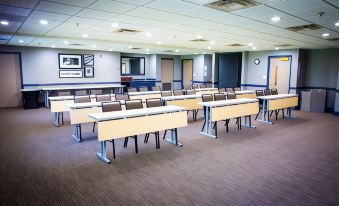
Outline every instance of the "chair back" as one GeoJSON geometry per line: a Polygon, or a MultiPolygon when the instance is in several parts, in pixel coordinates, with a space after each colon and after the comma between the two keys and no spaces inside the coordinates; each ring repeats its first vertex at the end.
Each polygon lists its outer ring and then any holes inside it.
{"type": "Polygon", "coordinates": [[[199,86],[197,85],[192,85],[192,89],[199,89],[199,86]]]}
{"type": "Polygon", "coordinates": [[[91,100],[90,96],[75,96],[74,99],[74,103],[86,103],[91,102],[91,100]]]}
{"type": "Polygon", "coordinates": [[[57,96],[71,96],[71,92],[69,91],[58,91],[57,94],[57,96]]]}
{"type": "Polygon", "coordinates": [[[85,90],[75,90],[75,96],[83,96],[87,95],[87,91],[85,90]]]}
{"type": "Polygon", "coordinates": [[[207,85],[205,84],[200,84],[199,87],[202,88],[207,88],[207,85]]]}
{"type": "Polygon", "coordinates": [[[191,86],[192,85],[184,85],[183,88],[184,90],[188,90],[192,89],[191,86]]]}
{"type": "Polygon", "coordinates": [[[104,95],[100,94],[102,95],[96,95],[96,102],[106,102],[111,101],[111,96],[108,94],[104,95]]]}
{"type": "Polygon", "coordinates": [[[226,98],[225,94],[221,93],[215,93],[214,95],[214,99],[215,101],[226,100],[226,98]]]}
{"type": "Polygon", "coordinates": [[[225,88],[219,88],[219,93],[223,93],[226,92],[225,88]]]}
{"type": "Polygon", "coordinates": [[[256,90],[256,95],[257,97],[264,96],[264,94],[263,90],[256,90]]]}
{"type": "Polygon", "coordinates": [[[239,87],[234,87],[234,89],[233,87],[234,91],[241,91],[241,88],[239,87]]]}
{"type": "Polygon", "coordinates": [[[137,92],[137,89],[135,88],[127,88],[127,91],[130,92],[137,92]]]}
{"type": "Polygon", "coordinates": [[[102,112],[106,112],[121,111],[122,109],[120,101],[114,101],[112,102],[102,102],[102,112]]]}
{"type": "Polygon", "coordinates": [[[264,91],[264,95],[267,96],[271,95],[271,93],[270,89],[265,89],[264,91]]]}
{"type": "Polygon", "coordinates": [[[151,88],[153,89],[151,90],[156,91],[161,91],[161,90],[160,86],[155,86],[151,88]]]}
{"type": "Polygon", "coordinates": [[[178,96],[183,95],[183,94],[182,90],[174,90],[173,94],[174,92],[174,96],[178,96]]]}
{"type": "Polygon", "coordinates": [[[117,94],[116,93],[115,98],[117,101],[124,100],[129,100],[129,95],[127,94],[117,94]]]}
{"type": "Polygon", "coordinates": [[[147,108],[158,107],[162,106],[162,103],[160,98],[153,98],[149,99],[146,99],[146,104],[147,108]]]}
{"type": "Polygon", "coordinates": [[[91,95],[102,95],[103,93],[104,92],[100,89],[93,89],[90,91],[91,95]]]}
{"type": "Polygon", "coordinates": [[[167,91],[172,90],[172,83],[162,83],[162,91],[167,91]]]}
{"type": "Polygon", "coordinates": [[[274,89],[271,89],[271,94],[274,95],[278,95],[278,92],[276,88],[272,88],[274,89]]]}
{"type": "Polygon", "coordinates": [[[186,90],[186,94],[188,95],[192,95],[196,94],[196,93],[194,89],[189,89],[191,90],[186,90]]]}
{"type": "Polygon", "coordinates": [[[213,97],[212,94],[203,94],[202,97],[202,101],[205,102],[213,101],[213,97]]]}
{"type": "Polygon", "coordinates": [[[143,86],[145,87],[139,87],[139,91],[142,92],[144,92],[149,91],[147,86],[143,86]]]}
{"type": "Polygon", "coordinates": [[[142,100],[140,99],[136,99],[134,100],[126,100],[125,103],[126,110],[138,109],[142,109],[143,107],[142,100]]]}
{"type": "Polygon", "coordinates": [[[162,97],[171,96],[172,96],[172,91],[162,91],[161,94],[162,97]]]}
{"type": "Polygon", "coordinates": [[[226,88],[226,92],[234,92],[233,88],[226,88]]]}
{"type": "Polygon", "coordinates": [[[236,94],[234,93],[227,93],[227,98],[228,100],[232,99],[236,99],[236,94]]]}

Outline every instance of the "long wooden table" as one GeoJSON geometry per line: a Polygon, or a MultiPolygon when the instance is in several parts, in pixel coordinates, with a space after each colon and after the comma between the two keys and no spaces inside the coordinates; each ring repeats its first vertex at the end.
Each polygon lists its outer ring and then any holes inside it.
{"type": "Polygon", "coordinates": [[[131,100],[136,99],[140,99],[144,101],[147,99],[156,98],[161,98],[161,91],[148,91],[144,92],[130,92],[128,93],[129,97],[131,100]]]}
{"type": "Polygon", "coordinates": [[[196,121],[197,110],[199,110],[203,109],[202,105],[197,104],[202,102],[201,94],[196,94],[194,95],[186,95],[172,96],[162,97],[161,99],[164,105],[168,105],[166,106],[172,105],[182,107],[186,109],[187,110],[193,111],[193,120],[196,121]]]}
{"type": "MultiPolygon", "coordinates": [[[[236,98],[238,99],[245,98],[256,99],[256,95],[255,91],[251,90],[242,90],[240,91],[235,91],[234,93],[236,94],[236,98]]],[[[225,92],[225,94],[229,93],[233,93],[231,92],[225,92]]]]}
{"type": "Polygon", "coordinates": [[[178,141],[177,128],[187,126],[187,114],[184,108],[175,106],[164,106],[160,107],[148,108],[123,111],[90,114],[87,116],[98,123],[98,139],[101,148],[99,153],[96,154],[100,159],[107,163],[112,162],[107,158],[106,151],[106,141],[112,140],[114,145],[114,139],[124,138],[129,136],[133,136],[163,130],[171,129],[171,139],[166,140],[177,146],[183,146],[178,141]]]}
{"type": "Polygon", "coordinates": [[[241,99],[236,99],[216,101],[198,103],[204,107],[205,115],[205,120],[203,128],[201,132],[203,134],[213,138],[217,138],[217,125],[214,126],[214,123],[221,120],[231,119],[232,118],[245,117],[245,122],[244,127],[255,128],[251,123],[251,115],[257,114],[259,111],[259,101],[256,99],[252,99],[245,98],[241,99]]]}
{"type": "Polygon", "coordinates": [[[269,119],[270,115],[270,111],[281,110],[283,110],[282,111],[284,115],[285,110],[283,109],[287,109],[287,113],[289,118],[293,118],[291,108],[294,107],[298,106],[298,95],[296,94],[280,94],[276,95],[262,96],[256,98],[263,101],[262,115],[262,119],[257,121],[269,124],[273,124],[272,123],[269,119]]]}
{"type": "Polygon", "coordinates": [[[195,94],[201,94],[199,95],[206,94],[211,94],[213,95],[215,93],[219,93],[219,92],[218,88],[198,88],[200,89],[195,89],[193,90],[197,93],[195,94]]]}

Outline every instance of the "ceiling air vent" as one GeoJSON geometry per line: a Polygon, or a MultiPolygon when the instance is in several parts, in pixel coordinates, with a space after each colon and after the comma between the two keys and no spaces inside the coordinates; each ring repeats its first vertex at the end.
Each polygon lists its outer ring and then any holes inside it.
{"type": "Polygon", "coordinates": [[[331,39],[327,39],[334,42],[339,42],[339,38],[329,38],[331,39]]]}
{"type": "Polygon", "coordinates": [[[319,25],[315,24],[307,24],[309,25],[304,25],[292,27],[288,27],[285,29],[291,30],[289,31],[299,32],[309,30],[317,30],[323,28],[319,25]]]}
{"type": "Polygon", "coordinates": [[[143,48],[134,48],[134,47],[130,49],[135,50],[139,50],[143,48]]]}
{"type": "Polygon", "coordinates": [[[176,52],[173,50],[166,50],[163,52],[176,52]]]}
{"type": "Polygon", "coordinates": [[[204,5],[204,6],[215,9],[223,11],[230,12],[234,11],[248,8],[256,6],[261,4],[253,0],[218,0],[204,5]]]}
{"type": "Polygon", "coordinates": [[[194,39],[189,41],[196,42],[205,42],[209,40],[201,39],[194,39]]]}
{"type": "Polygon", "coordinates": [[[236,47],[240,47],[245,45],[237,44],[229,44],[231,45],[227,45],[227,46],[236,47]]]}
{"type": "Polygon", "coordinates": [[[130,29],[126,29],[122,28],[120,29],[115,31],[116,33],[120,33],[129,34],[139,33],[141,31],[130,29]]]}
{"type": "Polygon", "coordinates": [[[286,44],[280,44],[278,45],[274,45],[274,47],[289,47],[294,45],[286,44]]]}
{"type": "Polygon", "coordinates": [[[72,43],[69,45],[74,46],[86,46],[84,44],[72,43]]]}

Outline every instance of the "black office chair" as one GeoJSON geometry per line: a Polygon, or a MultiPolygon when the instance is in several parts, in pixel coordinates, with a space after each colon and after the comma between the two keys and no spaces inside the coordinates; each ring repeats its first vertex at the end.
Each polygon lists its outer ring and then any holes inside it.
{"type": "Polygon", "coordinates": [[[163,97],[172,96],[172,91],[161,91],[161,96],[163,97]]]}
{"type": "MultiPolygon", "coordinates": [[[[146,99],[146,104],[147,108],[160,107],[162,106],[162,103],[160,98],[153,98],[149,99],[146,99]]],[[[160,141],[159,137],[160,137],[159,131],[157,131],[152,134],[155,134],[156,146],[157,149],[160,149],[160,141]]],[[[148,143],[148,141],[150,133],[145,134],[144,143],[148,143]]],[[[167,129],[166,131],[165,129],[165,132],[164,137],[165,137],[167,129]]]]}
{"type": "Polygon", "coordinates": [[[219,88],[218,91],[219,89],[219,93],[223,93],[227,91],[226,90],[225,88],[219,88]]]}
{"type": "Polygon", "coordinates": [[[181,90],[174,90],[173,94],[175,95],[173,96],[178,96],[183,95],[183,91],[181,90]]]}
{"type": "Polygon", "coordinates": [[[234,93],[227,93],[227,98],[228,100],[232,99],[236,99],[236,94],[234,93]]]}
{"type": "Polygon", "coordinates": [[[234,92],[233,88],[226,88],[226,92],[234,92]]]}
{"type": "Polygon", "coordinates": [[[215,101],[226,100],[226,97],[224,93],[215,93],[214,95],[214,99],[215,101]]]}
{"type": "Polygon", "coordinates": [[[233,90],[236,91],[241,91],[241,88],[239,87],[234,87],[233,90]]]}
{"type": "MultiPolygon", "coordinates": [[[[259,111],[255,118],[256,121],[258,116],[259,115],[263,108],[263,102],[260,98],[259,100],[259,111]]],[[[264,94],[263,90],[256,90],[256,97],[264,96],[264,94]]]]}
{"type": "Polygon", "coordinates": [[[270,89],[265,89],[264,91],[264,95],[267,96],[271,95],[271,93],[270,89]]]}
{"type": "Polygon", "coordinates": [[[191,85],[183,85],[183,89],[186,90],[191,90],[191,88],[192,90],[191,85]]]}
{"type": "Polygon", "coordinates": [[[149,91],[147,86],[142,86],[144,87],[139,87],[139,90],[140,92],[144,92],[149,91]]]}
{"type": "MultiPolygon", "coordinates": [[[[236,94],[234,93],[227,93],[227,98],[228,100],[235,99],[236,99],[236,94]]],[[[243,129],[241,127],[241,117],[237,117],[236,119],[238,120],[236,122],[238,129],[239,130],[243,129]]],[[[229,119],[227,120],[226,121],[226,125],[225,123],[226,128],[226,132],[228,132],[228,126],[230,119],[229,119]]]]}
{"type": "Polygon", "coordinates": [[[272,88],[274,89],[271,89],[271,94],[274,95],[278,95],[278,92],[276,88],[272,88]]]}
{"type": "Polygon", "coordinates": [[[90,92],[91,95],[99,95],[103,94],[103,93],[102,89],[91,89],[90,92]]]}
{"type": "MultiPolygon", "coordinates": [[[[213,101],[213,95],[211,94],[203,94],[202,97],[202,101],[204,102],[208,102],[213,101]]],[[[206,120],[205,120],[202,128],[201,131],[202,132],[206,124],[206,120]]],[[[206,110],[204,106],[204,117],[206,117],[206,110]]],[[[215,121],[213,128],[215,127],[216,123],[215,121]]]]}
{"type": "Polygon", "coordinates": [[[152,91],[161,91],[161,90],[160,86],[154,86],[153,88],[152,86],[152,91]]]}
{"type": "Polygon", "coordinates": [[[192,89],[199,89],[199,86],[195,84],[193,86],[192,84],[192,89]]]}
{"type": "Polygon", "coordinates": [[[87,95],[87,90],[75,90],[75,96],[83,96],[87,95]]]}
{"type": "MultiPolygon", "coordinates": [[[[58,91],[57,94],[57,96],[71,96],[71,92],[69,91],[58,91]]],[[[59,114],[59,119],[61,119],[61,125],[62,124],[64,124],[63,112],[59,112],[58,116],[59,114]],[[61,115],[61,118],[60,117],[61,115]]]]}
{"type": "MultiPolygon", "coordinates": [[[[275,111],[276,120],[278,120],[278,118],[277,118],[280,111],[282,111],[283,118],[284,120],[284,109],[278,109],[280,110],[275,110],[274,113],[275,111]]],[[[274,89],[271,89],[271,95],[278,95],[278,92],[276,88],[272,88],[274,89]]],[[[270,117],[271,117],[273,113],[273,110],[272,112],[271,110],[270,117]]]]}
{"type": "MultiPolygon", "coordinates": [[[[109,112],[118,111],[122,111],[122,109],[120,101],[115,101],[111,102],[102,102],[102,112],[109,112]]],[[[115,143],[113,138],[112,140],[113,156],[114,160],[116,158],[115,153],[115,143]]]]}
{"type": "Polygon", "coordinates": [[[207,85],[203,84],[200,84],[199,87],[202,88],[207,88],[207,85]]]}
{"type": "Polygon", "coordinates": [[[104,94],[99,94],[101,95],[96,95],[96,102],[107,102],[112,101],[111,98],[112,97],[108,94],[102,95],[104,94]]]}
{"type": "Polygon", "coordinates": [[[172,90],[172,83],[162,83],[162,91],[167,91],[172,90]]]}
{"type": "Polygon", "coordinates": [[[195,90],[191,89],[187,90],[186,91],[186,95],[192,95],[196,94],[195,90]]]}
{"type": "Polygon", "coordinates": [[[133,92],[137,92],[137,88],[127,88],[128,93],[133,92]]]}
{"type": "Polygon", "coordinates": [[[118,101],[124,100],[125,101],[130,99],[128,94],[116,94],[115,96],[115,100],[118,101]]]}
{"type": "Polygon", "coordinates": [[[91,102],[91,100],[90,96],[74,96],[74,103],[87,103],[91,102]]]}
{"type": "MultiPolygon", "coordinates": [[[[126,100],[125,103],[126,110],[141,109],[143,108],[142,100],[140,99],[137,99],[133,100],[126,100]]],[[[135,152],[138,153],[138,152],[137,135],[133,135],[135,136],[131,136],[135,139],[135,152]]],[[[128,143],[129,137],[125,137],[124,146],[125,147],[127,147],[128,143]]]]}

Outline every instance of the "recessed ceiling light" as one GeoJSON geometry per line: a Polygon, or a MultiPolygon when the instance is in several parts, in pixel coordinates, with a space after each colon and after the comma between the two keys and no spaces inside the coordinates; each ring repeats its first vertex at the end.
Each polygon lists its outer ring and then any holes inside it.
{"type": "Polygon", "coordinates": [[[118,23],[114,22],[113,24],[112,22],[112,27],[116,28],[120,26],[118,23]]]}
{"type": "Polygon", "coordinates": [[[279,50],[280,48],[279,47],[275,47],[275,50],[279,50]]]}
{"type": "Polygon", "coordinates": [[[158,45],[162,45],[162,42],[160,41],[157,42],[158,45]]]}
{"type": "Polygon", "coordinates": [[[175,52],[179,52],[178,48],[177,50],[176,48],[175,52]]]}
{"type": "Polygon", "coordinates": [[[92,45],[93,48],[96,48],[96,45],[92,45]]]}
{"type": "Polygon", "coordinates": [[[69,44],[69,42],[67,41],[63,41],[64,44],[69,44]]]}
{"type": "Polygon", "coordinates": [[[202,37],[202,35],[198,34],[197,36],[196,34],[196,39],[201,39],[202,37]]]}
{"type": "Polygon", "coordinates": [[[40,20],[40,24],[44,25],[48,25],[48,21],[46,20],[40,20]]]}
{"type": "Polygon", "coordinates": [[[128,46],[129,50],[130,49],[134,48],[132,46],[128,46]]]}
{"type": "Polygon", "coordinates": [[[145,34],[147,37],[151,37],[152,35],[152,33],[148,32],[145,34]]]}
{"type": "Polygon", "coordinates": [[[146,54],[150,54],[148,51],[146,54]]]}
{"type": "Polygon", "coordinates": [[[213,48],[211,47],[207,47],[208,50],[211,50],[213,48]]]}
{"type": "Polygon", "coordinates": [[[53,45],[52,44],[51,48],[55,48],[57,46],[53,45]]]}
{"type": "Polygon", "coordinates": [[[336,21],[335,26],[339,27],[339,22],[337,22],[336,21]]]}
{"type": "Polygon", "coordinates": [[[147,51],[151,50],[147,48],[146,51],[147,51]]]}
{"type": "Polygon", "coordinates": [[[110,47],[109,51],[113,51],[110,47]]]}
{"type": "Polygon", "coordinates": [[[82,34],[83,39],[84,38],[87,38],[89,36],[86,34],[82,34]]]}
{"type": "Polygon", "coordinates": [[[199,53],[196,52],[193,54],[197,55],[199,53]]]}
{"type": "Polygon", "coordinates": [[[1,20],[1,25],[7,26],[8,24],[9,26],[9,22],[4,20],[2,22],[1,20]]]}
{"type": "Polygon", "coordinates": [[[26,41],[22,40],[17,41],[20,43],[24,43],[26,41]]]}
{"type": "Polygon", "coordinates": [[[323,32],[322,37],[327,37],[331,35],[328,33],[324,33],[323,32]]]}
{"type": "Polygon", "coordinates": [[[206,54],[206,52],[203,52],[203,54],[206,54]]]}
{"type": "Polygon", "coordinates": [[[276,22],[280,21],[282,19],[278,16],[274,16],[276,17],[272,17],[271,20],[271,21],[276,22]]]}
{"type": "Polygon", "coordinates": [[[253,51],[254,50],[258,49],[256,47],[252,47],[253,51]]]}
{"type": "Polygon", "coordinates": [[[210,44],[214,45],[215,43],[215,41],[210,41],[210,44]]]}
{"type": "Polygon", "coordinates": [[[255,44],[251,43],[248,43],[249,46],[253,46],[255,44]]]}

